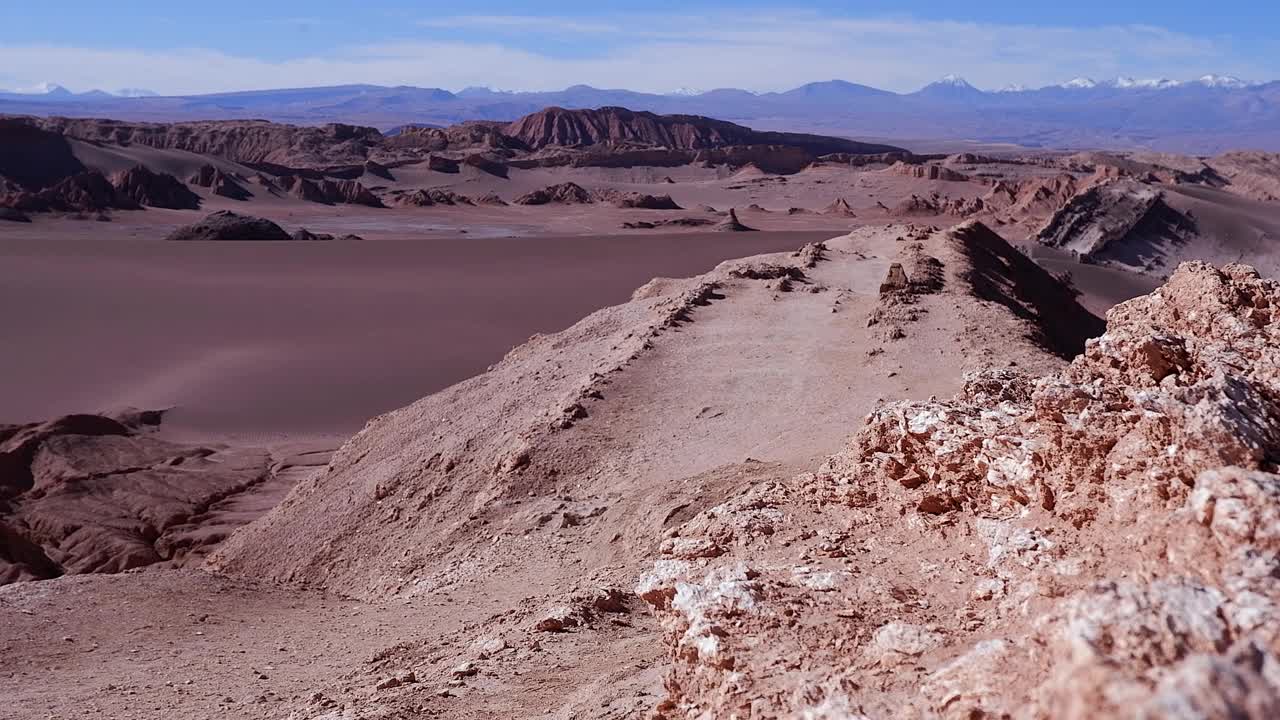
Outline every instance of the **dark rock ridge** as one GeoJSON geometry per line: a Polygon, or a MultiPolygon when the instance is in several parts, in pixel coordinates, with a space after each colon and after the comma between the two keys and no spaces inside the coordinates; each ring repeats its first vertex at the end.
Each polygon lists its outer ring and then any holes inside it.
{"type": "Polygon", "coordinates": [[[86,171],[86,167],[73,155],[69,142],[61,134],[42,129],[33,122],[24,118],[0,117],[0,189],[4,188],[4,178],[16,187],[7,188],[6,192],[22,189],[36,191],[53,185],[66,178],[86,171]]]}
{"type": "Polygon", "coordinates": [[[140,205],[132,199],[118,192],[108,179],[98,171],[86,171],[65,178],[51,186],[35,192],[25,191],[11,192],[0,197],[0,205],[21,212],[100,212],[112,209],[140,210],[140,205]]]}
{"type": "Polygon", "coordinates": [[[342,124],[330,124],[318,127],[306,127],[258,121],[217,121],[167,124],[137,123],[97,119],[55,118],[29,121],[44,129],[64,136],[89,142],[117,145],[139,145],[161,149],[172,149],[219,157],[245,164],[273,163],[288,167],[320,167],[344,164],[363,166],[371,151],[381,145],[383,137],[376,129],[342,124]]]}
{"type": "Polygon", "coordinates": [[[901,149],[885,145],[877,145],[830,137],[794,133],[762,132],[729,122],[695,115],[662,115],[616,107],[606,107],[595,110],[574,110],[552,107],[524,117],[505,127],[503,132],[535,150],[550,146],[571,147],[607,144],[625,144],[661,147],[678,150],[694,150],[753,145],[782,145],[801,148],[815,155],[841,152],[858,153],[893,152],[901,149]]]}
{"type": "Polygon", "coordinates": [[[304,228],[300,228],[291,235],[293,240],[298,241],[310,242],[321,241],[363,241],[362,237],[352,234],[347,234],[339,236],[325,233],[314,233],[304,228]]]}
{"type": "Polygon", "coordinates": [[[429,156],[427,161],[428,169],[437,172],[455,174],[460,172],[460,162],[456,160],[438,155],[433,154],[429,156]]]}
{"type": "MultiPolygon", "coordinates": [[[[270,188],[276,185],[295,196],[314,202],[382,207],[380,199],[357,181],[365,175],[393,180],[392,168],[420,162],[439,172],[461,172],[464,166],[498,177],[507,178],[510,167],[613,167],[703,165],[754,166],[771,173],[794,173],[823,158],[857,163],[860,156],[903,159],[914,157],[898,148],[818,135],[757,131],[738,124],[695,115],[660,115],[607,106],[596,110],[569,110],[553,106],[510,122],[467,122],[447,128],[410,128],[388,138],[373,128],[341,124],[307,127],[257,121],[212,121],[163,124],[96,119],[0,117],[0,191],[6,206],[28,211],[57,210],[87,211],[143,205],[173,208],[198,208],[198,195],[184,193],[161,172],[135,169],[118,179],[123,190],[115,200],[89,186],[102,183],[81,176],[90,171],[72,153],[72,142],[185,151],[231,161],[278,179],[258,183],[270,188]],[[29,197],[22,193],[39,193],[57,187],[49,196],[29,197]],[[71,185],[56,187],[77,176],[71,185]]],[[[211,166],[200,170],[190,182],[227,198],[246,199],[250,195],[237,179],[211,166]]]]}
{"type": "Polygon", "coordinates": [[[326,204],[355,204],[381,208],[385,206],[380,199],[359,182],[352,180],[333,180],[327,179],[313,180],[295,175],[281,177],[278,182],[279,186],[294,196],[306,200],[326,204]]]}
{"type": "Polygon", "coordinates": [[[160,208],[196,210],[200,207],[201,198],[171,174],[153,172],[142,164],[112,175],[111,181],[119,196],[127,198],[140,205],[160,208]]]}
{"type": "Polygon", "coordinates": [[[654,229],[672,227],[703,227],[715,225],[715,221],[705,218],[684,217],[653,221],[628,221],[621,224],[622,229],[654,229]]]}
{"type": "Polygon", "coordinates": [[[592,194],[574,182],[565,182],[527,193],[514,200],[515,205],[542,205],[554,203],[565,204],[589,204],[595,202],[592,194]]]}
{"type": "Polygon", "coordinates": [[[663,210],[678,210],[683,209],[668,195],[657,196],[639,193],[630,193],[619,198],[614,202],[618,207],[625,208],[663,210]]]}
{"type": "Polygon", "coordinates": [[[401,206],[409,206],[426,207],[438,205],[454,206],[459,205],[471,205],[475,204],[470,198],[447,189],[441,188],[430,188],[410,191],[394,191],[389,196],[392,203],[401,206]]]}
{"type": "Polygon", "coordinates": [[[250,241],[293,240],[291,236],[275,223],[265,219],[243,215],[228,211],[217,211],[195,223],[178,228],[165,239],[172,241],[250,241]]]}
{"type": "Polygon", "coordinates": [[[0,101],[12,113],[177,121],[190,119],[243,118],[248,107],[256,117],[316,126],[327,122],[352,121],[392,128],[386,134],[399,136],[434,130],[442,135],[459,127],[441,128],[467,119],[481,131],[545,107],[592,108],[619,106],[640,110],[731,118],[747,125],[766,122],[819,132],[858,133],[880,137],[958,139],[1008,142],[1049,147],[1150,147],[1162,151],[1207,154],[1243,147],[1280,151],[1280,82],[1249,84],[1188,81],[1169,88],[1123,87],[1103,82],[1092,88],[1053,86],[1020,92],[995,92],[935,86],[918,92],[898,94],[836,80],[810,83],[786,92],[757,94],[735,89],[719,89],[690,97],[576,86],[557,91],[504,93],[473,91],[456,94],[433,88],[354,86],[267,90],[169,98],[115,98],[80,94],[29,96],[0,94],[0,101]]]}
{"type": "Polygon", "coordinates": [[[187,182],[192,185],[208,188],[216,195],[237,200],[246,200],[253,195],[240,184],[239,180],[231,175],[212,165],[206,164],[199,169],[187,182]]]}

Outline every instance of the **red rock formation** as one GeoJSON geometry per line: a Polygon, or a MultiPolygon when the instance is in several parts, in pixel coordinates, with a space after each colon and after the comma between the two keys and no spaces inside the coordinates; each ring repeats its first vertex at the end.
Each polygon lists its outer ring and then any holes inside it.
{"type": "Polygon", "coordinates": [[[617,198],[613,201],[615,205],[621,208],[649,209],[654,210],[678,210],[683,209],[668,195],[657,196],[639,193],[627,193],[617,198]]]}
{"type": "Polygon", "coordinates": [[[969,176],[946,167],[932,164],[918,164],[899,161],[890,166],[886,171],[891,173],[919,179],[962,182],[970,180],[969,176]]]}
{"type": "Polygon", "coordinates": [[[126,196],[122,196],[105,176],[95,171],[87,171],[67,178],[52,186],[36,192],[26,192],[12,193],[0,198],[0,206],[28,212],[98,212],[111,209],[140,209],[139,203],[126,196]]]}
{"type": "Polygon", "coordinates": [[[914,194],[903,200],[890,209],[890,215],[897,217],[928,216],[942,214],[942,209],[939,196],[920,196],[914,194]]]}
{"type": "Polygon", "coordinates": [[[460,171],[460,166],[459,161],[434,154],[429,156],[427,164],[429,170],[437,172],[456,174],[460,171]]]}
{"type": "Polygon", "coordinates": [[[566,182],[530,192],[517,198],[514,203],[520,205],[543,205],[552,203],[569,204],[588,204],[594,202],[592,194],[573,182],[566,182]]]}
{"type": "Polygon", "coordinates": [[[380,199],[359,182],[351,180],[332,180],[328,179],[312,180],[296,175],[279,177],[279,186],[294,196],[308,201],[326,204],[357,204],[372,207],[385,207],[380,199]]]}
{"type": "Polygon", "coordinates": [[[211,165],[205,164],[188,180],[189,184],[201,187],[210,188],[214,194],[236,200],[246,200],[253,195],[246,189],[240,185],[236,178],[211,165]]]}
{"type": "Polygon", "coordinates": [[[473,153],[464,157],[462,162],[467,165],[478,169],[484,172],[497,177],[504,178],[508,177],[508,171],[507,164],[501,159],[486,153],[473,153]]]}
{"type": "Polygon", "coordinates": [[[216,121],[166,124],[136,123],[107,120],[51,118],[39,121],[44,129],[69,137],[97,143],[121,145],[139,145],[164,149],[177,149],[199,154],[215,156],[250,165],[264,163],[288,167],[324,167],[338,165],[363,165],[372,149],[380,146],[384,139],[376,129],[339,124],[311,127],[296,126],[260,121],[216,121]]]}
{"type": "Polygon", "coordinates": [[[856,213],[852,209],[844,198],[838,198],[822,210],[823,214],[845,217],[856,217],[856,213]]]}
{"type": "Polygon", "coordinates": [[[666,116],[609,106],[596,110],[570,110],[552,107],[527,116],[506,126],[503,133],[519,140],[531,149],[553,146],[572,147],[605,144],[654,146],[682,150],[691,150],[750,145],[786,145],[803,149],[814,156],[838,152],[863,153],[893,152],[899,149],[828,137],[790,133],[760,132],[732,123],[699,116],[683,115],[666,116]]]}
{"type": "Polygon", "coordinates": [[[389,168],[381,163],[370,160],[365,162],[363,167],[364,173],[386,180],[394,181],[395,179],[389,168]]]}
{"type": "Polygon", "coordinates": [[[200,209],[200,198],[175,177],[165,173],[157,173],[140,164],[128,170],[119,172],[112,176],[111,182],[120,197],[127,198],[140,205],[168,209],[200,209]]]}
{"type": "Polygon", "coordinates": [[[475,204],[470,198],[447,189],[439,188],[430,188],[411,191],[397,191],[391,194],[392,201],[395,205],[424,207],[436,205],[471,205],[475,204]]]}
{"type": "Polygon", "coordinates": [[[754,231],[757,229],[742,224],[738,219],[735,209],[730,208],[726,217],[712,228],[718,232],[745,232],[754,231]]]}

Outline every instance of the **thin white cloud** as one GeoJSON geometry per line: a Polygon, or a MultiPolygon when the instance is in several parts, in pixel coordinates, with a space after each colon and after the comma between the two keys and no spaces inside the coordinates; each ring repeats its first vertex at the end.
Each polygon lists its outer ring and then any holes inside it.
{"type": "Polygon", "coordinates": [[[605,22],[589,22],[567,18],[538,16],[488,15],[466,15],[434,18],[419,21],[418,25],[425,28],[464,30],[480,30],[492,32],[536,32],[555,35],[612,34],[623,32],[625,27],[619,23],[605,22]]]}
{"type": "Polygon", "coordinates": [[[430,86],[458,89],[472,84],[531,90],[559,89],[577,83],[660,92],[679,87],[739,87],[760,91],[787,89],[808,81],[838,78],[901,91],[914,89],[945,74],[960,74],[979,87],[1040,86],[1079,76],[1110,78],[1121,75],[1189,79],[1212,71],[1258,79],[1262,65],[1238,54],[1227,41],[1141,25],[1078,28],[885,18],[865,18],[779,11],[695,16],[621,15],[595,19],[498,15],[463,15],[422,21],[422,40],[331,49],[327,54],[272,61],[202,49],[154,51],[25,45],[0,46],[0,86],[30,86],[50,80],[80,91],[97,87],[145,87],[169,94],[357,83],[430,86]],[[582,36],[571,57],[540,49],[535,38],[582,36]]]}

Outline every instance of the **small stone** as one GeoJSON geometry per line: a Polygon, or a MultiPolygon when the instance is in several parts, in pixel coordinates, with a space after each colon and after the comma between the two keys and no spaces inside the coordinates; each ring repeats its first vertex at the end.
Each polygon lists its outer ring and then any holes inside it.
{"type": "Polygon", "coordinates": [[[580,622],[571,609],[567,607],[562,606],[553,609],[535,624],[534,630],[540,632],[566,632],[570,629],[578,626],[580,622]]]}

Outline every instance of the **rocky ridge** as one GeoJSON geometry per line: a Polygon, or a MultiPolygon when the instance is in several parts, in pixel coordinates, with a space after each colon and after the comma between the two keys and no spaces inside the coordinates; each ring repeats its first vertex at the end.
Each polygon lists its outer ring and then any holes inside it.
{"type": "Polygon", "coordinates": [[[671,666],[657,716],[674,718],[749,716],[824,717],[1269,717],[1280,709],[1275,620],[1280,594],[1275,527],[1280,508],[1280,286],[1243,266],[1214,267],[1189,262],[1159,291],[1116,307],[1108,315],[1108,329],[1063,371],[1035,379],[1009,367],[973,373],[954,399],[887,403],[875,409],[847,447],[812,473],[760,483],[671,531],[668,552],[635,587],[664,624],[671,666]]]}
{"type": "Polygon", "coordinates": [[[173,567],[199,564],[208,548],[270,506],[302,472],[328,460],[325,453],[274,456],[271,450],[173,442],[156,436],[163,413],[154,411],[127,411],[110,415],[74,415],[27,425],[0,426],[0,539],[0,584],[72,574],[119,572],[157,564],[173,567]]]}

